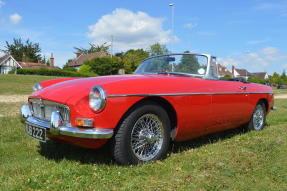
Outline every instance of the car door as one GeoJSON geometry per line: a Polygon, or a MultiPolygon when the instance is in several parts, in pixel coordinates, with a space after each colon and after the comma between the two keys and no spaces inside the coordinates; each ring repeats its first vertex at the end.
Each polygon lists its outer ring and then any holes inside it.
{"type": "Polygon", "coordinates": [[[211,80],[212,97],[211,110],[211,117],[212,125],[208,127],[208,132],[210,132],[227,129],[236,127],[246,122],[246,119],[248,119],[248,112],[246,112],[249,107],[248,99],[249,101],[248,87],[246,83],[235,81],[211,80]]]}

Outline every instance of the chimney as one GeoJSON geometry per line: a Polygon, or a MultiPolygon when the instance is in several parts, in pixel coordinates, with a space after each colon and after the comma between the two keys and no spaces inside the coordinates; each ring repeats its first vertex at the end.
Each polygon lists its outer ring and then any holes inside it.
{"type": "Polygon", "coordinates": [[[235,71],[234,73],[235,68],[232,64],[232,76],[235,77],[234,75],[235,71]]]}
{"type": "Polygon", "coordinates": [[[51,53],[50,62],[50,66],[53,67],[54,67],[54,60],[53,53],[51,53]]]}

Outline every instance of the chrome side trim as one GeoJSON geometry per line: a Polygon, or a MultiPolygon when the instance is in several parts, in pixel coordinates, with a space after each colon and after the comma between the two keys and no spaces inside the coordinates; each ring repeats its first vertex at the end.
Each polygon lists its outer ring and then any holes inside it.
{"type": "Polygon", "coordinates": [[[158,94],[132,94],[114,95],[110,95],[106,96],[109,98],[116,97],[141,97],[158,96],[180,96],[197,95],[230,95],[247,94],[275,94],[273,93],[268,92],[266,93],[259,93],[249,92],[245,92],[243,93],[174,93],[158,94]]]}

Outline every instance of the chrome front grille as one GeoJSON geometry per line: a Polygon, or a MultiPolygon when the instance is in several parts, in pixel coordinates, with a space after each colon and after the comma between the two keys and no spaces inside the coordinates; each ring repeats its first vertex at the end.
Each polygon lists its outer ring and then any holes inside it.
{"type": "Polygon", "coordinates": [[[59,111],[63,120],[65,123],[69,123],[70,121],[70,111],[68,106],[54,102],[49,101],[40,99],[29,99],[30,106],[32,111],[32,115],[37,118],[46,121],[50,121],[51,119],[51,113],[54,111],[59,111]]]}

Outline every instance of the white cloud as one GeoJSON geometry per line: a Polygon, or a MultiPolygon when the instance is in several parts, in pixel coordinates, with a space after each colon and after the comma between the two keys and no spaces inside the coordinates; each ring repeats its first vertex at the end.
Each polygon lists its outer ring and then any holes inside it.
{"type": "Polygon", "coordinates": [[[0,0],[0,8],[4,6],[5,4],[5,2],[0,0]]]}
{"type": "Polygon", "coordinates": [[[18,24],[22,19],[22,16],[17,13],[13,13],[15,14],[10,15],[9,20],[10,18],[10,22],[14,24],[18,24]]]}
{"type": "Polygon", "coordinates": [[[175,42],[179,41],[178,37],[172,35],[170,30],[164,30],[162,27],[163,19],[159,18],[155,18],[150,16],[144,12],[136,12],[136,13],[126,9],[116,9],[110,14],[104,15],[98,20],[96,24],[89,26],[89,31],[88,36],[93,39],[95,43],[101,44],[105,42],[110,42],[113,35],[114,47],[117,51],[122,51],[134,48],[145,48],[154,43],[158,42],[163,44],[175,42]]]}
{"type": "Polygon", "coordinates": [[[188,23],[184,25],[184,28],[191,29],[196,28],[194,27],[198,27],[197,26],[196,22],[195,24],[191,23],[188,23]]]}
{"type": "Polygon", "coordinates": [[[283,52],[279,49],[275,47],[266,47],[254,52],[250,52],[242,54],[239,54],[218,59],[219,63],[220,63],[226,66],[230,66],[233,65],[239,68],[244,68],[254,72],[267,71],[267,72],[271,69],[275,67],[276,65],[280,65],[287,62],[287,54],[283,52]]]}

